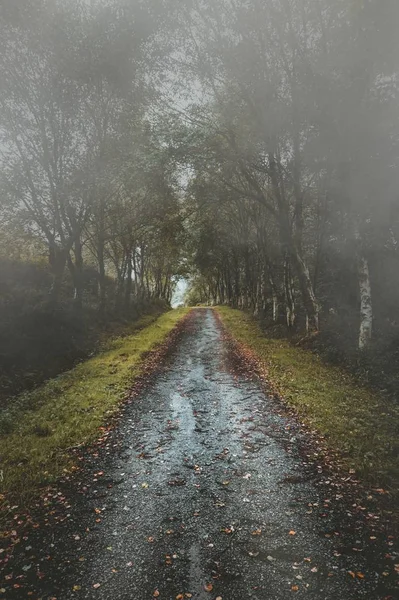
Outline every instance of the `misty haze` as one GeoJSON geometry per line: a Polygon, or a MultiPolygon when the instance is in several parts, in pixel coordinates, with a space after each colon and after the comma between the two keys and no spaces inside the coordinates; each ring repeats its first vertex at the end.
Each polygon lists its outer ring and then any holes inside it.
{"type": "Polygon", "coordinates": [[[399,358],[399,0],[0,0],[0,600],[91,600],[392,600],[398,597],[399,358]]]}

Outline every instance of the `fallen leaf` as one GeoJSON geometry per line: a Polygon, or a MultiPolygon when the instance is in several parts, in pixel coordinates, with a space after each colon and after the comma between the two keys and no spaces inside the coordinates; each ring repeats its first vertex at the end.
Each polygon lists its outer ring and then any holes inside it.
{"type": "Polygon", "coordinates": [[[206,592],[211,592],[213,589],[213,584],[209,583],[205,584],[204,588],[206,592]]]}
{"type": "Polygon", "coordinates": [[[160,595],[160,593],[158,589],[156,589],[153,594],[153,597],[159,597],[160,595]]]}
{"type": "Polygon", "coordinates": [[[291,590],[295,592],[299,590],[299,586],[297,585],[293,585],[291,588],[291,590]]]}
{"type": "Polygon", "coordinates": [[[292,530],[290,530],[289,533],[289,535],[293,536],[296,535],[296,531],[292,530]]]}
{"type": "Polygon", "coordinates": [[[77,591],[81,590],[81,586],[79,585],[74,585],[72,589],[74,590],[72,591],[77,591]]]}
{"type": "Polygon", "coordinates": [[[257,529],[257,530],[252,531],[251,535],[254,536],[260,536],[262,534],[262,530],[261,529],[257,529]]]}
{"type": "Polygon", "coordinates": [[[230,534],[234,531],[234,528],[232,527],[228,528],[223,528],[221,531],[229,535],[230,534]]]}

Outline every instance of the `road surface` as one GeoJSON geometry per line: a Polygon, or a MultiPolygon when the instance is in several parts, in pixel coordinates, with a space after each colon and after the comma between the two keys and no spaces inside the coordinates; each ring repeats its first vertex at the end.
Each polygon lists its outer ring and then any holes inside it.
{"type": "MultiPolygon", "coordinates": [[[[314,600],[375,600],[386,597],[376,571],[376,551],[370,550],[369,532],[358,523],[350,526],[352,518],[345,508],[345,498],[329,486],[321,467],[305,461],[306,435],[282,410],[277,401],[267,395],[260,382],[237,371],[231,362],[224,334],[213,311],[203,309],[192,313],[178,346],[152,381],[124,410],[116,439],[112,437],[99,457],[94,457],[86,469],[86,483],[80,482],[76,502],[71,502],[66,523],[38,534],[38,542],[47,546],[39,552],[27,545],[24,573],[32,575],[31,597],[44,599],[143,600],[159,599],[228,600],[281,600],[293,597],[314,600]]],[[[27,598],[26,589],[19,597],[27,598]]]]}

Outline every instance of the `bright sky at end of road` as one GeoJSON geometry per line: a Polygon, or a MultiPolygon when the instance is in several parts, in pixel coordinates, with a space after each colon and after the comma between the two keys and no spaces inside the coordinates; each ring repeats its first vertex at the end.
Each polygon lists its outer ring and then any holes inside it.
{"type": "Polygon", "coordinates": [[[178,282],[178,283],[172,299],[172,308],[175,308],[182,304],[184,304],[184,297],[186,293],[188,286],[188,281],[186,280],[182,280],[178,282]]]}

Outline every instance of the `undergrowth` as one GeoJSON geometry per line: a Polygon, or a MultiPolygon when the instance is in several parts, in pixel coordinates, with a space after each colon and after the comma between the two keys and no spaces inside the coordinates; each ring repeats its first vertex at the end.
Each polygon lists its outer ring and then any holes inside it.
{"type": "Polygon", "coordinates": [[[186,314],[187,308],[166,312],[150,325],[151,317],[146,317],[134,326],[143,328],[112,340],[99,354],[45,384],[33,391],[23,394],[14,401],[12,409],[4,412],[0,420],[0,467],[2,475],[0,491],[22,508],[27,506],[39,489],[53,482],[73,466],[73,459],[69,450],[78,445],[89,443],[99,437],[99,428],[114,414],[140,372],[143,357],[163,341],[176,324],[186,314]]]}
{"type": "Polygon", "coordinates": [[[288,405],[292,406],[308,425],[322,434],[331,449],[338,450],[347,466],[356,470],[363,480],[373,485],[383,485],[396,492],[399,475],[397,434],[399,422],[399,411],[397,406],[392,402],[356,382],[354,378],[341,368],[325,364],[318,356],[308,350],[294,346],[286,340],[266,337],[256,319],[240,311],[220,306],[218,310],[225,325],[235,339],[249,347],[260,360],[267,372],[267,378],[288,405]]]}

